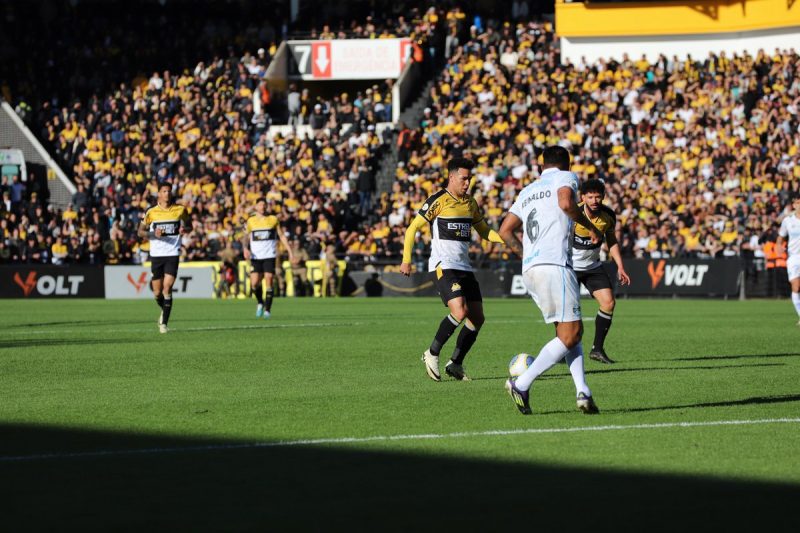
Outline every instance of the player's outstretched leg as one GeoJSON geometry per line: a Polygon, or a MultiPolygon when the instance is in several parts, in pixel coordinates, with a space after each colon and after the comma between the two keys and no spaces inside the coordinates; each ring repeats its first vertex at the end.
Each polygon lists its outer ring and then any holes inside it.
{"type": "Polygon", "coordinates": [[[441,322],[429,349],[423,353],[422,360],[425,365],[428,376],[435,381],[441,381],[439,369],[439,354],[443,346],[450,338],[461,322],[449,313],[441,322]]]}
{"type": "Polygon", "coordinates": [[[521,375],[515,379],[508,379],[505,385],[507,390],[518,409],[523,414],[531,414],[531,410],[529,402],[529,392],[534,380],[547,370],[563,359],[568,350],[565,344],[557,337],[546,344],[541,350],[531,366],[521,375]]]}

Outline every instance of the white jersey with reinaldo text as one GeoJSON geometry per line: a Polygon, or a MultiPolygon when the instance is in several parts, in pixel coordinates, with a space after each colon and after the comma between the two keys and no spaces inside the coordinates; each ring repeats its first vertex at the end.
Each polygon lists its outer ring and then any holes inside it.
{"type": "Polygon", "coordinates": [[[522,269],[523,273],[535,265],[547,264],[572,267],[572,240],[573,222],[559,206],[558,199],[558,190],[563,187],[569,187],[577,199],[578,179],[575,173],[554,169],[547,169],[541,174],[540,178],[527,186],[520,192],[510,211],[523,222],[523,260],[522,269]]]}
{"type": "Polygon", "coordinates": [[[789,258],[800,258],[800,218],[795,214],[793,214],[784,218],[780,226],[779,235],[783,238],[788,240],[787,247],[787,251],[789,258]]]}

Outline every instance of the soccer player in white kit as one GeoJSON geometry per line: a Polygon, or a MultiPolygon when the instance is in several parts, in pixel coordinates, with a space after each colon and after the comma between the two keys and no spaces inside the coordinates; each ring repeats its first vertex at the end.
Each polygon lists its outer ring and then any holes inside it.
{"type": "MultiPolygon", "coordinates": [[[[788,255],[787,264],[787,271],[792,293],[791,294],[791,299],[799,318],[800,316],[800,196],[796,196],[793,200],[792,205],[794,213],[784,218],[781,224],[778,238],[775,246],[779,248],[784,245],[784,240],[788,238],[787,251],[788,255]]],[[[800,320],[797,325],[800,326],[800,320]]]]}
{"type": "Polygon", "coordinates": [[[543,347],[531,366],[520,377],[506,381],[506,388],[521,414],[531,414],[529,391],[535,379],[557,363],[565,358],[577,390],[577,406],[585,414],[595,414],[599,412],[585,379],[581,340],[583,329],[581,314],[579,285],[572,264],[573,221],[588,229],[592,243],[600,242],[602,236],[577,203],[578,177],[570,171],[570,155],[564,147],[552,146],[545,149],[543,156],[543,170],[540,178],[521,190],[499,230],[500,236],[522,260],[522,273],[525,286],[544,316],[545,323],[555,323],[556,336],[543,347]],[[515,235],[516,230],[523,226],[523,240],[522,245],[515,235]]]}

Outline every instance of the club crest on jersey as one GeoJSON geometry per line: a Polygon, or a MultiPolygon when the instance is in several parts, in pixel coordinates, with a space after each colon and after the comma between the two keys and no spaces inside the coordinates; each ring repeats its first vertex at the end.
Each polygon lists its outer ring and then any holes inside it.
{"type": "Polygon", "coordinates": [[[457,292],[461,290],[461,285],[458,283],[453,283],[451,286],[451,292],[457,292]]]}

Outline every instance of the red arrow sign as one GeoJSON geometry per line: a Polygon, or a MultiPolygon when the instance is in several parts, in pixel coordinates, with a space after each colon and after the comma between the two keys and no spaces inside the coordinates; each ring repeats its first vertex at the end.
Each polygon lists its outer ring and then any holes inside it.
{"type": "Polygon", "coordinates": [[[329,42],[314,42],[312,45],[312,74],[314,78],[330,78],[332,74],[331,43],[329,42]]]}

